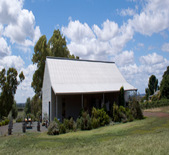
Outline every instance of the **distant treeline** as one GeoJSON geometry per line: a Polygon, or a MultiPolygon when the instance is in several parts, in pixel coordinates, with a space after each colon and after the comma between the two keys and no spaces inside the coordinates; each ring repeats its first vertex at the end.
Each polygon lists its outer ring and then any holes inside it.
{"type": "Polygon", "coordinates": [[[25,106],[25,103],[17,103],[16,105],[18,110],[24,110],[25,106]]]}

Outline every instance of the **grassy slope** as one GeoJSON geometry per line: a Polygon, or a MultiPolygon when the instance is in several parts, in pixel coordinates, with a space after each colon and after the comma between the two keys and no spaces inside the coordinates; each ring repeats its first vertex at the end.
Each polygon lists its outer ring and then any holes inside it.
{"type": "Polygon", "coordinates": [[[115,126],[109,126],[89,131],[82,131],[74,132],[57,136],[49,136],[45,133],[29,133],[4,137],[0,137],[0,154],[35,154],[70,154],[115,154],[160,154],[168,154],[169,150],[169,119],[165,118],[158,118],[152,117],[139,121],[135,121],[130,123],[114,125],[115,126]]]}

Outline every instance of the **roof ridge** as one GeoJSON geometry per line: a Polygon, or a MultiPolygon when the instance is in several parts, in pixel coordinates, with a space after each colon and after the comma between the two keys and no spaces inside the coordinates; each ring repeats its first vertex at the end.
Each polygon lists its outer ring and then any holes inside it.
{"type": "Polygon", "coordinates": [[[107,63],[116,63],[114,62],[108,61],[94,60],[78,59],[75,59],[62,57],[58,57],[48,56],[45,58],[52,59],[56,59],[63,60],[67,60],[80,61],[93,62],[107,63]]]}

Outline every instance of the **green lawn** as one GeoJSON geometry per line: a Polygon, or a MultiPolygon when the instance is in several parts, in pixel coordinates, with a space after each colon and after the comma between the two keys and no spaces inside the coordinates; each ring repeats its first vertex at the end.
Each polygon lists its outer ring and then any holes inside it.
{"type": "Polygon", "coordinates": [[[139,155],[146,154],[169,154],[169,118],[160,118],[152,117],[139,121],[135,121],[130,123],[114,125],[101,128],[89,131],[81,131],[64,134],[57,136],[50,136],[45,133],[29,133],[17,135],[8,136],[4,137],[0,137],[0,154],[46,154],[121,154],[141,154],[139,155]]]}

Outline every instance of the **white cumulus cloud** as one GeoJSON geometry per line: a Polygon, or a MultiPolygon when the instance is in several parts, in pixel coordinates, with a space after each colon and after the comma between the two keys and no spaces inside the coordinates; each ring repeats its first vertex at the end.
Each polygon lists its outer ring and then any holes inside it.
{"type": "Polygon", "coordinates": [[[123,51],[121,54],[117,55],[111,59],[118,65],[119,66],[133,65],[134,63],[134,52],[132,51],[123,51]]]}
{"type": "Polygon", "coordinates": [[[169,1],[167,0],[146,0],[145,2],[145,6],[140,13],[141,14],[135,14],[133,17],[133,19],[129,19],[129,24],[133,27],[135,31],[145,35],[151,36],[153,33],[157,33],[168,28],[169,28],[169,1]]]}
{"type": "Polygon", "coordinates": [[[16,23],[17,21],[18,16],[21,11],[21,10],[23,6],[23,0],[1,0],[0,3],[0,23],[5,24],[16,23]]]}
{"type": "Polygon", "coordinates": [[[83,23],[81,23],[77,20],[73,21],[71,19],[67,27],[62,27],[62,31],[64,32],[64,36],[65,35],[73,41],[75,42],[79,42],[85,39],[90,39],[94,37],[94,35],[92,31],[88,25],[87,23],[81,24],[83,23]]]}
{"type": "Polygon", "coordinates": [[[153,54],[149,54],[145,56],[141,56],[140,58],[140,62],[143,64],[148,65],[152,65],[164,62],[164,60],[163,56],[159,55],[155,53],[151,53],[153,54]]]}
{"type": "Polygon", "coordinates": [[[3,68],[9,69],[7,68],[13,67],[17,69],[18,70],[19,70],[24,66],[24,62],[22,58],[20,56],[10,55],[11,56],[6,56],[1,59],[0,60],[0,70],[3,68]]]}
{"type": "Polygon", "coordinates": [[[125,24],[120,27],[119,28],[117,23],[106,20],[102,25],[102,29],[97,26],[98,25],[93,25],[91,29],[85,22],[84,24],[79,22],[80,21],[70,21],[67,27],[62,27],[62,31],[65,36],[71,41],[68,45],[70,52],[76,55],[80,56],[80,58],[95,59],[108,59],[109,56],[112,56],[122,51],[123,48],[127,42],[131,40],[133,36],[133,32],[130,26],[129,26],[125,24]]]}
{"type": "Polygon", "coordinates": [[[123,9],[120,11],[120,15],[123,16],[132,16],[136,14],[136,11],[134,9],[128,8],[127,9],[123,9]]]}
{"type": "Polygon", "coordinates": [[[112,21],[110,21],[107,19],[104,23],[103,21],[102,28],[101,30],[97,25],[95,25],[93,26],[93,30],[96,35],[97,36],[99,40],[106,41],[107,41],[113,38],[114,37],[115,37],[119,30],[118,28],[118,24],[112,21]]]}
{"type": "Polygon", "coordinates": [[[165,43],[162,45],[162,49],[160,50],[167,52],[169,52],[169,43],[165,43]]]}
{"type": "Polygon", "coordinates": [[[23,9],[23,1],[21,0],[1,0],[0,3],[0,24],[4,26],[4,29],[3,36],[9,38],[12,44],[16,43],[23,46],[34,46],[35,42],[39,39],[40,35],[41,35],[40,30],[38,26],[35,26],[35,18],[32,12],[33,11],[28,11],[27,9],[23,9]]]}
{"type": "Polygon", "coordinates": [[[23,73],[25,77],[24,81],[18,86],[15,97],[15,101],[16,99],[18,103],[25,103],[27,98],[29,97],[33,97],[34,93],[34,92],[31,86],[32,78],[34,73],[37,68],[37,66],[35,65],[30,64],[30,65],[25,68],[21,68],[20,71],[23,71],[23,73]]]}
{"type": "Polygon", "coordinates": [[[2,57],[6,56],[11,54],[11,50],[10,45],[9,47],[6,41],[3,37],[0,37],[0,57],[2,60],[2,57]]]}

